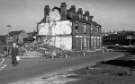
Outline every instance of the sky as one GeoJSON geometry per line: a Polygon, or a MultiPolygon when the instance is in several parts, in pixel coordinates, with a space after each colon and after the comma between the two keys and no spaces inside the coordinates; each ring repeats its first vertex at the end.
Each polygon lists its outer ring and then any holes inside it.
{"type": "Polygon", "coordinates": [[[100,24],[102,25],[104,31],[110,31],[129,30],[134,30],[135,32],[135,18],[134,20],[135,14],[135,0],[0,0],[0,36],[1,34],[5,34],[9,31],[20,30],[26,30],[24,31],[29,32],[35,30],[36,30],[36,26],[39,21],[43,18],[44,11],[44,6],[46,5],[50,5],[51,8],[55,6],[60,6],[61,2],[66,2],[69,8],[72,5],[76,5],[77,8],[83,8],[84,12],[88,10],[93,17],[94,15],[94,20],[100,24]],[[11,25],[11,28],[7,27],[7,25],[11,25]]]}

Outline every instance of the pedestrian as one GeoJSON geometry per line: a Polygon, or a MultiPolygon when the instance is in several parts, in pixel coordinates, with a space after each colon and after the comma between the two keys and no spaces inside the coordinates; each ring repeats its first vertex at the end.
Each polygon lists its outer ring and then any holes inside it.
{"type": "Polygon", "coordinates": [[[15,66],[18,64],[17,58],[18,52],[18,47],[16,43],[13,43],[12,46],[11,54],[12,58],[12,65],[15,66]]]}

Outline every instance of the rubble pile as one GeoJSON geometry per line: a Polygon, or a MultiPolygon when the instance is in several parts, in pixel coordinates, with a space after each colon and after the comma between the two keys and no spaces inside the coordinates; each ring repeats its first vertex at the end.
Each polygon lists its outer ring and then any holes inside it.
{"type": "Polygon", "coordinates": [[[65,57],[65,52],[67,51],[54,47],[55,46],[50,46],[46,44],[42,43],[29,43],[27,44],[26,44],[20,48],[20,55],[23,56],[30,56],[34,57],[38,56],[38,57],[40,56],[48,58],[52,57],[50,58],[64,57],[65,57]]]}
{"type": "Polygon", "coordinates": [[[37,45],[36,47],[35,43],[28,43],[26,44],[25,44],[19,48],[19,55],[22,56],[33,57],[42,56],[42,53],[38,52],[37,49],[37,45]]]}
{"type": "Polygon", "coordinates": [[[36,51],[28,51],[24,53],[24,56],[29,56],[27,57],[31,56],[34,57],[39,56],[43,56],[41,55],[43,54],[36,51]]]}
{"type": "Polygon", "coordinates": [[[42,44],[38,46],[38,51],[44,54],[42,55],[47,58],[51,58],[50,57],[54,58],[61,57],[65,57],[67,51],[65,50],[59,49],[61,48],[56,48],[56,47],[45,44],[42,44]]]}

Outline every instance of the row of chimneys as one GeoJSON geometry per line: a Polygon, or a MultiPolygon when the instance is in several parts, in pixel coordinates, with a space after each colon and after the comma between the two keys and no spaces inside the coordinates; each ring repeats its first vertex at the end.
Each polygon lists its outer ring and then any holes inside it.
{"type": "MultiPolygon", "coordinates": [[[[67,6],[65,2],[64,2],[62,3],[61,4],[60,8],[56,7],[52,8],[54,9],[55,8],[59,9],[61,16],[61,20],[67,20],[68,19],[74,21],[90,22],[92,21],[93,17],[94,16],[90,16],[89,11],[85,11],[85,12],[84,14],[82,8],[79,8],[77,12],[76,9],[75,5],[70,5],[72,6],[68,9],[67,10],[67,6]]],[[[50,9],[49,5],[46,5],[44,9],[44,18],[45,20],[47,15],[48,17],[50,10],[50,9]]]]}

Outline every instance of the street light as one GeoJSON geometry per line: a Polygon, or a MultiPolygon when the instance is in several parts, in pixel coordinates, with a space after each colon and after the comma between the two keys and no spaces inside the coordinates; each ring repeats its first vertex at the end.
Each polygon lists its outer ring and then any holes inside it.
{"type": "Polygon", "coordinates": [[[11,28],[11,25],[7,25],[8,30],[7,39],[7,45],[6,43],[7,51],[7,55],[9,55],[9,51],[8,53],[9,49],[9,45],[8,47],[9,43],[9,28],[11,28]]]}

